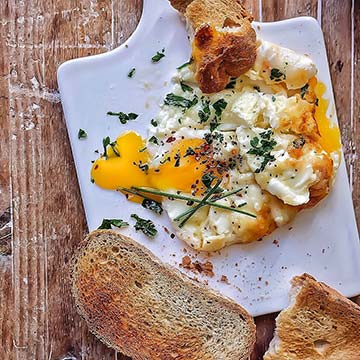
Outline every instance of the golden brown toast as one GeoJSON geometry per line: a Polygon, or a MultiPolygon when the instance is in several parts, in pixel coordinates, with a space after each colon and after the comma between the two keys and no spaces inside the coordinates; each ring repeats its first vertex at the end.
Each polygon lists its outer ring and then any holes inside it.
{"type": "Polygon", "coordinates": [[[276,326],[275,335],[263,360],[360,360],[360,307],[333,289],[323,283],[317,281],[307,273],[293,278],[292,283],[292,300],[291,305],[280,313],[276,320],[276,326]]]}
{"type": "Polygon", "coordinates": [[[255,342],[255,327],[252,317],[238,304],[209,290],[185,276],[175,269],[162,263],[149,251],[131,239],[111,230],[98,230],[88,235],[73,262],[72,273],[73,292],[78,310],[87,323],[90,330],[102,341],[109,346],[135,359],[164,360],[168,359],[201,360],[232,360],[247,359],[255,342]]]}

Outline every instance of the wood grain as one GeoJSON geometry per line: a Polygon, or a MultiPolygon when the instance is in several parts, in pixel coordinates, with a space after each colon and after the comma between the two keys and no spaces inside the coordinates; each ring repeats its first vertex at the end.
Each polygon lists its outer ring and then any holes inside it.
{"type": "MultiPolygon", "coordinates": [[[[92,336],[76,313],[71,299],[68,278],[68,265],[74,250],[87,230],[57,88],[56,71],[59,64],[69,59],[108,51],[126,40],[136,27],[141,14],[142,0],[1,0],[0,5],[0,155],[0,352],[3,359],[13,360],[46,359],[125,359],[125,357],[105,347],[92,336]]],[[[321,23],[324,31],[336,99],[337,110],[358,223],[360,226],[360,163],[358,159],[360,138],[360,0],[345,1],[331,0],[244,0],[245,4],[257,20],[272,21],[303,15],[315,16],[321,23]]],[[[275,314],[256,318],[258,340],[251,360],[260,360],[272,336],[275,314]]]]}

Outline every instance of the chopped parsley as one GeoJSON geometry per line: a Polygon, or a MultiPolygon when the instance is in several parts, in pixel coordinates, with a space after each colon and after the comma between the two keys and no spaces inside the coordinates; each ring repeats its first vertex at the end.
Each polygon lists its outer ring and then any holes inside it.
{"type": "Polygon", "coordinates": [[[136,221],[134,227],[136,231],[141,231],[147,236],[154,237],[157,233],[157,231],[154,224],[151,220],[144,219],[135,214],[131,214],[131,218],[134,218],[136,221]]]}
{"type": "Polygon", "coordinates": [[[120,156],[120,154],[117,149],[116,146],[116,141],[112,142],[111,141],[109,136],[105,137],[107,138],[103,138],[103,145],[104,151],[103,156],[107,159],[108,159],[107,148],[109,146],[111,147],[116,156],[120,156]]]}
{"type": "Polygon", "coordinates": [[[184,155],[184,157],[186,157],[191,155],[195,155],[197,153],[190,147],[189,146],[184,155]]]}
{"type": "Polygon", "coordinates": [[[134,76],[136,69],[134,68],[132,68],[129,72],[127,76],[130,78],[132,78],[134,76]]]}
{"type": "Polygon", "coordinates": [[[156,120],[152,119],[151,121],[151,125],[155,127],[159,126],[158,125],[158,122],[156,120]]]}
{"type": "Polygon", "coordinates": [[[211,114],[209,104],[210,106],[210,100],[206,100],[202,99],[202,110],[200,110],[199,109],[198,114],[200,121],[200,123],[204,123],[207,122],[211,114]]]}
{"type": "Polygon", "coordinates": [[[135,120],[138,116],[139,115],[131,112],[127,114],[122,112],[113,112],[109,111],[108,113],[107,111],[107,115],[113,116],[117,116],[119,119],[121,124],[125,124],[130,120],[135,120]]]}
{"type": "Polygon", "coordinates": [[[86,131],[80,128],[78,132],[78,139],[85,139],[87,138],[87,134],[86,131]]]}
{"type": "Polygon", "coordinates": [[[186,84],[182,81],[180,81],[180,85],[183,92],[189,91],[187,92],[193,92],[193,88],[186,84]]]}
{"type": "Polygon", "coordinates": [[[215,112],[216,116],[220,117],[223,111],[226,107],[227,106],[227,102],[223,99],[220,99],[216,101],[212,106],[215,110],[215,112]]]}
{"type": "Polygon", "coordinates": [[[145,208],[150,210],[156,213],[157,214],[161,215],[163,211],[163,209],[160,203],[154,200],[148,198],[144,198],[142,202],[142,206],[145,208]]]}
{"type": "Polygon", "coordinates": [[[178,67],[177,66],[177,70],[179,70],[186,67],[192,63],[193,59],[192,58],[187,62],[186,62],[178,67]]]}
{"type": "Polygon", "coordinates": [[[210,131],[213,132],[220,124],[220,122],[219,122],[217,117],[213,117],[215,118],[211,120],[210,123],[210,131]]]}
{"type": "Polygon", "coordinates": [[[236,82],[237,79],[235,78],[231,78],[229,83],[226,85],[225,89],[231,89],[235,88],[236,82]]]}
{"type": "Polygon", "coordinates": [[[263,157],[262,163],[259,168],[255,170],[255,173],[259,173],[265,169],[266,165],[270,162],[275,160],[275,157],[271,153],[271,152],[277,144],[275,140],[270,137],[274,133],[270,130],[260,133],[261,141],[257,136],[250,140],[250,144],[252,148],[246,153],[250,154],[263,157]]]}
{"type": "Polygon", "coordinates": [[[159,145],[158,138],[155,136],[151,136],[149,140],[148,141],[157,145],[159,145]]]}
{"type": "Polygon", "coordinates": [[[164,51],[165,53],[165,48],[163,48],[160,53],[158,50],[157,52],[151,59],[153,63],[157,63],[158,62],[164,57],[165,57],[164,51]]]}
{"type": "Polygon", "coordinates": [[[308,90],[309,86],[310,85],[306,84],[300,89],[300,94],[302,99],[304,99],[304,97],[306,94],[308,90]]]}
{"type": "Polygon", "coordinates": [[[165,105],[170,105],[180,107],[187,109],[188,109],[197,104],[198,102],[198,96],[197,98],[196,94],[192,100],[190,100],[181,96],[176,95],[172,93],[168,93],[170,94],[167,94],[165,99],[164,102],[165,105]]]}
{"type": "Polygon", "coordinates": [[[272,96],[272,102],[275,102],[276,100],[276,98],[273,94],[272,96]]]}
{"type": "Polygon", "coordinates": [[[278,82],[286,79],[286,77],[285,73],[281,72],[280,70],[276,68],[272,68],[270,74],[270,80],[275,80],[273,81],[278,82]]]}
{"type": "Polygon", "coordinates": [[[102,223],[101,224],[98,228],[99,229],[111,229],[113,225],[114,226],[119,228],[126,227],[129,225],[128,223],[120,219],[103,219],[102,223]]]}

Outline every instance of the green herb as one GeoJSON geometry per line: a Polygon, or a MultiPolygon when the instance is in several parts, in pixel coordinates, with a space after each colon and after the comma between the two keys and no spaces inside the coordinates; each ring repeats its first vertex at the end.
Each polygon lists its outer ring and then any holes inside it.
{"type": "Polygon", "coordinates": [[[220,122],[219,122],[217,117],[214,117],[210,122],[210,131],[213,132],[220,124],[220,122]]]}
{"type": "Polygon", "coordinates": [[[196,154],[194,150],[190,147],[189,146],[185,153],[184,157],[191,156],[189,155],[194,155],[196,154]]]}
{"type": "Polygon", "coordinates": [[[182,81],[180,81],[180,85],[183,92],[189,91],[187,92],[193,92],[193,88],[186,84],[182,81]]]}
{"type": "Polygon", "coordinates": [[[176,95],[172,93],[168,93],[170,94],[167,94],[165,99],[164,102],[165,105],[169,105],[181,107],[187,109],[188,109],[197,104],[198,102],[198,97],[195,95],[193,99],[191,100],[185,98],[181,96],[176,95]]]}
{"type": "Polygon", "coordinates": [[[144,148],[140,149],[139,150],[140,153],[144,152],[147,148],[146,145],[144,148]]]}
{"type": "MultiPolygon", "coordinates": [[[[204,193],[206,193],[211,189],[213,181],[218,178],[214,176],[210,173],[207,173],[203,175],[201,179],[202,183],[204,184],[207,189],[204,193]]],[[[216,192],[217,193],[223,192],[224,190],[219,187],[218,188],[216,192]]]]}
{"type": "Polygon", "coordinates": [[[155,127],[159,126],[158,125],[158,122],[156,120],[152,119],[151,121],[151,125],[155,127]]]}
{"type": "MultiPolygon", "coordinates": [[[[170,199],[176,199],[185,201],[189,203],[199,203],[203,201],[195,197],[181,195],[176,193],[170,193],[154,189],[138,187],[133,187],[134,190],[123,188],[121,190],[130,192],[134,193],[139,196],[144,197],[143,193],[147,193],[155,195],[163,196],[170,199]]],[[[216,201],[233,194],[242,190],[240,189],[230,192],[223,193],[213,201],[206,200],[204,203],[205,205],[209,205],[214,207],[232,211],[246,215],[251,217],[256,218],[256,215],[237,209],[246,205],[246,203],[240,204],[237,208],[223,205],[215,202],[216,201]]]]}
{"type": "Polygon", "coordinates": [[[151,58],[152,62],[156,63],[160,61],[164,56],[165,58],[165,53],[164,55],[165,49],[163,48],[160,53],[158,50],[157,53],[151,58]]]}
{"type": "Polygon", "coordinates": [[[236,82],[237,79],[235,78],[231,78],[229,83],[227,84],[225,88],[227,89],[231,89],[235,88],[236,82]]]}
{"type": "Polygon", "coordinates": [[[286,75],[278,69],[276,68],[272,68],[270,74],[270,80],[274,80],[276,82],[287,79],[286,78],[286,75]]]}
{"type": "Polygon", "coordinates": [[[105,138],[103,138],[103,144],[104,152],[103,156],[107,159],[108,159],[107,150],[107,146],[110,145],[110,138],[109,136],[105,138]]]}
{"type": "Polygon", "coordinates": [[[113,112],[109,111],[108,113],[107,111],[107,115],[113,116],[117,116],[122,124],[126,124],[128,120],[135,120],[138,116],[139,115],[131,112],[127,114],[122,112],[113,112]]]}
{"type": "Polygon", "coordinates": [[[256,173],[263,171],[268,163],[275,160],[275,157],[271,153],[271,152],[277,144],[275,140],[269,138],[274,133],[271,130],[260,133],[261,140],[257,137],[255,137],[249,141],[252,148],[246,153],[250,154],[263,157],[262,164],[261,162],[260,168],[256,169],[255,172],[256,173]]]}
{"type": "Polygon", "coordinates": [[[308,90],[309,86],[310,85],[306,84],[300,89],[300,94],[302,99],[304,99],[304,97],[306,94],[308,90]]]}
{"type": "Polygon", "coordinates": [[[127,76],[130,78],[132,78],[134,76],[136,69],[134,68],[132,68],[129,72],[127,76]]]}
{"type": "Polygon", "coordinates": [[[148,220],[141,218],[135,214],[131,214],[131,218],[134,218],[136,221],[134,227],[136,231],[141,231],[147,236],[154,237],[157,233],[157,231],[154,224],[151,220],[148,220]]]}
{"type": "Polygon", "coordinates": [[[109,136],[103,139],[103,145],[104,151],[103,156],[107,159],[108,159],[107,148],[107,146],[110,146],[115,154],[116,156],[120,157],[120,153],[117,150],[116,145],[116,141],[112,142],[111,143],[110,138],[109,136]]]}
{"type": "Polygon", "coordinates": [[[91,183],[95,183],[95,180],[92,178],[90,179],[91,183]]]}
{"type": "Polygon", "coordinates": [[[149,140],[147,140],[151,143],[155,143],[153,144],[159,145],[159,142],[156,136],[151,136],[149,140]]]}
{"type": "Polygon", "coordinates": [[[80,128],[78,132],[78,139],[85,139],[87,138],[87,134],[85,130],[84,132],[84,130],[80,128]]]}
{"type": "Polygon", "coordinates": [[[150,210],[156,213],[157,214],[161,215],[163,211],[163,209],[160,203],[154,200],[148,198],[144,198],[142,202],[142,206],[145,208],[150,210]]]}
{"type": "Polygon", "coordinates": [[[276,98],[273,94],[272,96],[272,102],[275,102],[276,100],[276,98]]]}
{"type": "Polygon", "coordinates": [[[210,114],[210,110],[209,103],[210,105],[210,100],[206,100],[202,99],[202,110],[199,110],[198,113],[199,118],[201,123],[207,122],[209,118],[211,113],[210,114]]]}
{"type": "Polygon", "coordinates": [[[220,99],[217,101],[212,105],[215,110],[215,112],[216,116],[220,117],[223,111],[226,107],[227,106],[227,102],[223,99],[220,99]]]}
{"type": "Polygon", "coordinates": [[[177,70],[179,70],[185,67],[186,67],[192,63],[193,59],[192,58],[187,62],[186,62],[178,67],[177,66],[177,70]]]}
{"type": "Polygon", "coordinates": [[[260,87],[258,86],[253,86],[253,87],[256,91],[260,92],[260,87]]]}
{"type": "Polygon", "coordinates": [[[128,223],[120,219],[103,219],[102,223],[101,224],[98,228],[99,229],[111,229],[111,226],[114,226],[120,228],[125,227],[129,225],[128,223]]]}
{"type": "Polygon", "coordinates": [[[183,218],[179,224],[179,226],[180,228],[184,226],[186,222],[190,219],[195,212],[203,206],[206,205],[206,201],[217,191],[221,182],[221,179],[219,179],[215,185],[214,187],[210,188],[208,192],[204,197],[196,206],[192,208],[192,210],[185,215],[186,214],[181,214],[180,213],[179,218],[183,217],[183,218]]]}

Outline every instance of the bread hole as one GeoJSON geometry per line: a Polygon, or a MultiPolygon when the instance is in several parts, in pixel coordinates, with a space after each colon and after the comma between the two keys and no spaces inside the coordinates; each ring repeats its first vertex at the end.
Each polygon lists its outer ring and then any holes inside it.
{"type": "Polygon", "coordinates": [[[209,341],[212,339],[212,335],[211,334],[207,334],[209,335],[206,335],[206,340],[209,341]]]}
{"type": "Polygon", "coordinates": [[[119,251],[119,247],[115,246],[113,246],[111,250],[112,250],[113,253],[117,254],[119,251]]]}
{"type": "Polygon", "coordinates": [[[314,346],[317,352],[321,354],[324,354],[327,350],[329,348],[330,344],[328,341],[321,339],[314,341],[314,346]]]}
{"type": "Polygon", "coordinates": [[[135,280],[135,284],[138,288],[142,289],[142,287],[143,287],[141,283],[135,280]]]}

